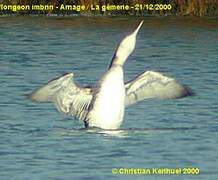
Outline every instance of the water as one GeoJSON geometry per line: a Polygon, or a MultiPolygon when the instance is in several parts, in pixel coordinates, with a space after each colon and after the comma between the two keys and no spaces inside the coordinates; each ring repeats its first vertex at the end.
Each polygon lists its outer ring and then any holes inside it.
{"type": "Polygon", "coordinates": [[[127,34],[133,30],[142,18],[132,18],[72,17],[68,18],[48,17],[0,17],[0,24],[0,116],[0,173],[1,179],[99,179],[176,179],[217,179],[218,175],[218,76],[218,21],[214,18],[145,18],[144,26],[139,33],[136,49],[125,66],[125,79],[129,80],[146,69],[159,71],[176,78],[180,82],[190,86],[197,96],[174,100],[147,100],[126,109],[125,119],[120,130],[111,132],[100,130],[83,130],[83,124],[78,122],[71,118],[57,112],[52,104],[35,104],[26,99],[25,95],[53,78],[57,77],[66,72],[74,72],[76,80],[82,84],[93,84],[106,70],[118,42],[127,34]],[[111,173],[112,168],[177,168],[194,167],[200,168],[200,175],[115,175],[111,173]]]}

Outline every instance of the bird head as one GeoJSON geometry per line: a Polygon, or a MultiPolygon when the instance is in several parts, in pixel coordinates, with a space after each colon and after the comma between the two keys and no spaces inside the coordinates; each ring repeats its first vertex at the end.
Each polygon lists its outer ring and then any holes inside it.
{"type": "Polygon", "coordinates": [[[114,63],[117,64],[122,65],[124,64],[126,60],[133,51],[135,47],[136,42],[136,38],[137,34],[143,23],[143,21],[141,21],[137,28],[136,28],[134,32],[124,38],[119,45],[116,51],[114,56],[115,60],[114,63]]]}

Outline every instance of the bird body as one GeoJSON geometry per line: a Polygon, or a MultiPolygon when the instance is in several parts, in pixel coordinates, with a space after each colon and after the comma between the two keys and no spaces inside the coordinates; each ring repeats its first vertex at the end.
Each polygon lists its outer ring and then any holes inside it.
{"type": "Polygon", "coordinates": [[[118,46],[113,57],[109,68],[102,77],[101,77],[96,85],[92,87],[82,87],[75,83],[73,79],[74,75],[73,73],[66,74],[49,82],[29,95],[29,97],[32,101],[39,102],[53,102],[58,110],[66,114],[75,116],[78,119],[84,121],[86,127],[96,127],[104,129],[118,129],[123,122],[124,112],[126,107],[146,99],[150,98],[171,99],[185,97],[193,94],[190,88],[182,85],[172,78],[165,76],[160,73],[152,71],[145,71],[132,80],[124,84],[124,77],[123,66],[129,56],[133,51],[135,47],[136,37],[139,30],[142,25],[143,21],[142,21],[134,32],[124,38],[118,46]]]}
{"type": "Polygon", "coordinates": [[[96,90],[90,106],[90,109],[87,116],[86,121],[89,127],[99,127],[103,129],[117,129],[121,124],[123,120],[125,104],[125,89],[123,75],[123,69],[120,65],[116,65],[111,67],[109,71],[103,76],[99,83],[99,87],[96,90]]]}

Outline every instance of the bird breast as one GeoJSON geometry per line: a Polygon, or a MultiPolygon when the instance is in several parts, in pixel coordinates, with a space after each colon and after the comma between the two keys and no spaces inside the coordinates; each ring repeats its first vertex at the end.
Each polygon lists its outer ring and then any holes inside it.
{"type": "Polygon", "coordinates": [[[124,113],[125,93],[125,89],[123,77],[123,70],[121,66],[116,66],[114,67],[112,66],[109,71],[105,74],[99,83],[99,87],[96,91],[93,104],[92,107],[93,107],[90,111],[88,115],[89,126],[102,128],[105,129],[117,129],[121,125],[123,118],[124,113]]]}

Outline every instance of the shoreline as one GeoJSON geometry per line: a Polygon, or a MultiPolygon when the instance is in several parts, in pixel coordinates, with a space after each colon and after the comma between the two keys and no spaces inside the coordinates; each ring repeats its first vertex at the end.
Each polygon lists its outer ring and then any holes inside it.
{"type": "Polygon", "coordinates": [[[0,12],[0,17],[23,17],[27,16],[34,17],[106,17],[110,18],[117,17],[127,17],[131,18],[136,17],[153,18],[164,18],[168,17],[183,18],[217,18],[218,16],[218,15],[207,15],[203,16],[189,15],[168,14],[161,15],[159,14],[145,14],[141,15],[141,14],[136,15],[122,14],[106,14],[108,15],[102,14],[84,13],[78,13],[62,14],[52,13],[48,14],[38,13],[39,14],[35,13],[22,14],[18,13],[7,13],[1,14],[0,12]]]}
{"type": "Polygon", "coordinates": [[[143,16],[177,16],[175,17],[181,16],[212,17],[218,17],[218,2],[215,0],[192,0],[188,1],[184,0],[166,1],[160,0],[154,3],[153,1],[149,0],[135,0],[131,1],[125,0],[120,3],[114,0],[103,1],[99,0],[86,1],[80,0],[76,3],[72,0],[66,2],[58,1],[48,2],[43,0],[31,1],[17,1],[19,0],[9,1],[3,0],[0,4],[0,16],[5,14],[12,15],[33,15],[56,16],[54,15],[63,16],[77,16],[75,15],[86,16],[143,16]]]}

